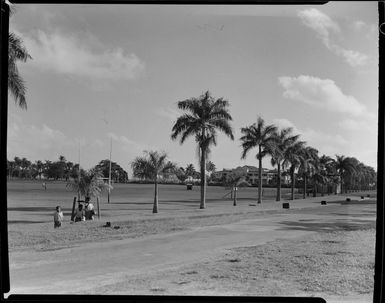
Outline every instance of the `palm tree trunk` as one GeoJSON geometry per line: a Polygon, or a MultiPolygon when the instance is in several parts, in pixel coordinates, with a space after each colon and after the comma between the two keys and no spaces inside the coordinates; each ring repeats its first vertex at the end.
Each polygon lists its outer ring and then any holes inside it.
{"type": "Polygon", "coordinates": [[[261,147],[259,144],[259,152],[258,157],[259,163],[258,180],[258,199],[257,203],[261,203],[262,201],[262,160],[261,151],[261,147]]]}
{"type": "Polygon", "coordinates": [[[313,197],[316,197],[317,196],[317,192],[318,188],[317,190],[318,183],[315,181],[314,182],[313,195],[313,197]]]}
{"type": "Polygon", "coordinates": [[[304,176],[303,193],[303,199],[307,198],[306,197],[307,189],[307,178],[306,174],[302,175],[304,176]]]}
{"type": "Polygon", "coordinates": [[[206,151],[203,149],[205,148],[201,148],[201,170],[201,198],[200,209],[205,209],[206,207],[205,199],[206,195],[206,177],[205,173],[206,151]]]}
{"type": "Polygon", "coordinates": [[[158,213],[158,182],[159,181],[155,180],[155,187],[154,198],[153,213],[158,213]]]}
{"type": "Polygon", "coordinates": [[[295,173],[294,175],[295,170],[294,167],[292,167],[290,168],[291,174],[291,200],[294,200],[295,182],[295,173]]]}
{"type": "Polygon", "coordinates": [[[277,168],[277,190],[276,201],[280,201],[281,197],[281,172],[280,168],[281,168],[280,164],[278,161],[277,168]]]}
{"type": "Polygon", "coordinates": [[[234,188],[234,193],[233,206],[237,206],[237,190],[236,186],[232,187],[234,188]]]}

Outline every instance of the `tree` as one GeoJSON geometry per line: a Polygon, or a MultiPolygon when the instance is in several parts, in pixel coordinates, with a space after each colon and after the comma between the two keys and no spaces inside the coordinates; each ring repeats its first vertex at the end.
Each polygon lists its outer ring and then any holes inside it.
{"type": "Polygon", "coordinates": [[[36,162],[35,160],[35,164],[37,171],[37,173],[39,177],[40,180],[41,178],[41,176],[44,170],[44,165],[42,161],[41,160],[37,160],[36,162]]]}
{"type": "Polygon", "coordinates": [[[79,196],[80,197],[84,196],[84,200],[87,197],[91,198],[94,197],[99,197],[102,191],[107,190],[112,188],[102,180],[102,176],[101,172],[95,169],[91,169],[87,171],[81,170],[80,178],[76,178],[72,180],[67,183],[67,187],[71,188],[74,191],[78,192],[79,196]]]}
{"type": "MultiPolygon", "coordinates": [[[[331,157],[324,155],[322,155],[319,159],[320,170],[320,174],[324,177],[324,185],[326,185],[327,191],[328,194],[329,192],[329,188],[332,183],[334,183],[334,179],[336,174],[335,169],[335,162],[331,157]]],[[[325,192],[323,185],[321,195],[323,196],[325,192]]]]}
{"type": "Polygon", "coordinates": [[[307,181],[314,171],[315,165],[315,161],[317,161],[318,157],[318,150],[312,147],[308,146],[301,150],[301,163],[299,168],[299,172],[302,176],[303,180],[303,196],[304,200],[306,198],[307,190],[307,181]]]}
{"type": "Polygon", "coordinates": [[[206,177],[205,173],[206,169],[206,160],[210,152],[210,146],[216,145],[217,131],[221,131],[222,132],[233,140],[234,140],[233,132],[229,122],[232,118],[228,111],[229,103],[228,101],[221,98],[215,100],[211,95],[209,91],[207,91],[198,98],[192,98],[178,102],[178,108],[186,113],[178,118],[172,129],[171,139],[176,140],[179,136],[181,145],[189,136],[195,136],[195,141],[197,142],[199,150],[201,189],[201,198],[200,209],[206,208],[206,177]]]}
{"type": "Polygon", "coordinates": [[[237,195],[238,187],[243,186],[250,186],[250,184],[246,181],[247,173],[246,171],[235,171],[237,172],[232,172],[226,176],[224,180],[224,184],[227,186],[231,186],[232,190],[233,194],[234,192],[233,199],[233,206],[237,206],[237,195]]]}
{"type": "Polygon", "coordinates": [[[351,158],[343,156],[344,155],[336,155],[336,161],[335,163],[337,172],[340,178],[341,186],[341,192],[343,192],[347,193],[347,189],[346,185],[349,175],[353,174],[355,170],[354,164],[351,158]]]}
{"type": "Polygon", "coordinates": [[[287,150],[291,146],[295,144],[299,137],[299,135],[292,135],[293,128],[285,128],[281,130],[274,132],[273,137],[273,144],[270,144],[268,148],[269,153],[271,156],[271,163],[273,166],[277,165],[277,188],[276,201],[280,201],[281,197],[281,167],[285,159],[285,155],[287,155],[287,150]]]}
{"type": "Polygon", "coordinates": [[[295,180],[295,170],[300,166],[302,159],[303,153],[301,152],[303,148],[304,148],[306,143],[302,141],[297,141],[288,147],[285,152],[284,156],[284,160],[282,166],[284,167],[289,166],[289,170],[291,181],[291,200],[294,200],[295,180]]]}
{"type": "Polygon", "coordinates": [[[216,167],[214,163],[212,161],[208,161],[206,166],[206,170],[209,172],[214,172],[216,171],[216,167]]]}
{"type": "Polygon", "coordinates": [[[185,171],[184,169],[186,177],[195,177],[196,175],[196,171],[193,164],[188,164],[186,167],[185,171]]]}
{"type": "MultiPolygon", "coordinates": [[[[115,162],[111,161],[111,179],[115,181],[114,182],[118,183],[119,182],[126,182],[128,179],[128,175],[126,171],[118,164],[115,162]]],[[[104,178],[109,178],[110,164],[110,160],[106,159],[101,161],[97,164],[95,168],[101,171],[103,175],[104,178]]]]}
{"type": "Polygon", "coordinates": [[[25,47],[23,42],[21,38],[14,33],[10,32],[8,38],[8,87],[9,91],[15,99],[15,103],[19,105],[21,108],[25,109],[27,108],[26,97],[25,99],[26,89],[25,82],[20,75],[17,65],[17,61],[25,62],[32,58],[25,47]]]}
{"type": "Polygon", "coordinates": [[[184,182],[185,181],[187,177],[185,169],[182,167],[178,167],[180,168],[176,169],[174,173],[175,173],[177,177],[180,182],[184,182]]]}
{"type": "Polygon", "coordinates": [[[176,165],[169,161],[167,161],[167,153],[160,153],[156,151],[150,151],[146,152],[146,156],[142,157],[137,157],[131,164],[132,169],[134,177],[145,179],[149,179],[153,181],[155,185],[154,201],[153,208],[153,213],[158,213],[158,187],[159,177],[164,174],[176,169],[176,165]]]}
{"type": "Polygon", "coordinates": [[[273,125],[265,125],[264,120],[260,117],[258,117],[257,123],[252,124],[252,125],[247,127],[241,128],[241,132],[243,135],[240,139],[242,143],[243,152],[241,158],[245,159],[248,152],[257,146],[258,150],[256,157],[259,162],[258,185],[258,199],[257,203],[262,203],[262,160],[268,153],[271,144],[273,144],[273,136],[277,128],[273,125]]]}

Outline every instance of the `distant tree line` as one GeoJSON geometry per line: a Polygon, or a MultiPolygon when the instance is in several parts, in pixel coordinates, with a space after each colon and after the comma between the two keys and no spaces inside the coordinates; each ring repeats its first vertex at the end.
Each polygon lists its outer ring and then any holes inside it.
{"type": "MultiPolygon", "coordinates": [[[[9,179],[17,178],[24,179],[38,179],[61,180],[69,181],[71,179],[77,179],[79,176],[79,165],[67,160],[64,156],[60,155],[57,161],[53,161],[47,160],[43,161],[39,160],[32,162],[25,158],[15,157],[12,161],[7,160],[7,175],[9,179]]],[[[113,182],[118,183],[127,182],[128,178],[127,172],[115,162],[111,161],[111,178],[113,182]]],[[[100,171],[100,176],[103,178],[109,178],[110,160],[101,160],[94,168],[95,170],[100,171]]],[[[82,175],[85,171],[81,168],[82,175]]]]}

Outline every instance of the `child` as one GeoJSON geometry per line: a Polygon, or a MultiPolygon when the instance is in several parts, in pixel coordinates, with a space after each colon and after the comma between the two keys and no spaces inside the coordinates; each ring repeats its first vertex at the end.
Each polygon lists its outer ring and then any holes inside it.
{"type": "Polygon", "coordinates": [[[58,206],[57,205],[56,210],[54,214],[54,228],[57,228],[61,226],[61,222],[63,221],[63,213],[60,206],[58,206]]]}
{"type": "Polygon", "coordinates": [[[86,220],[94,220],[95,210],[94,212],[94,207],[92,203],[90,203],[90,198],[88,197],[86,197],[85,202],[85,214],[86,220]]]}
{"type": "Polygon", "coordinates": [[[85,213],[83,209],[83,205],[81,204],[79,204],[78,208],[75,215],[75,222],[84,221],[85,221],[85,213]]]}

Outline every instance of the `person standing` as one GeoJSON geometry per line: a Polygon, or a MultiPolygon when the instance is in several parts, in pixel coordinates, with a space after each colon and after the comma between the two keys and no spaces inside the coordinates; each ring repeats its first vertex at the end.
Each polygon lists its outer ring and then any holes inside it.
{"type": "Polygon", "coordinates": [[[58,228],[61,227],[61,226],[64,216],[60,206],[58,206],[57,205],[56,210],[54,214],[54,228],[58,228]]]}

